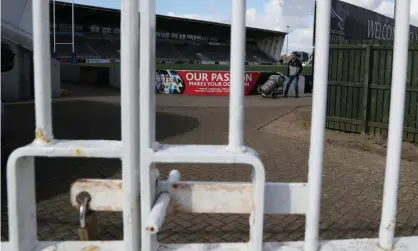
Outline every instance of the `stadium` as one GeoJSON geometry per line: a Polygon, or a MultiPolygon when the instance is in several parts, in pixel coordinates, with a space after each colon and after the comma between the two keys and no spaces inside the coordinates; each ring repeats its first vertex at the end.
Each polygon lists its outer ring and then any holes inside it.
{"type": "MultiPolygon", "coordinates": [[[[50,39],[53,71],[52,76],[52,92],[54,97],[59,97],[61,93],[61,83],[67,82],[108,86],[120,88],[119,66],[120,32],[120,10],[103,8],[62,2],[50,1],[50,39]],[[74,11],[74,21],[72,15],[74,11]]],[[[157,15],[156,48],[156,68],[167,75],[166,70],[213,71],[229,71],[230,43],[230,25],[226,24],[179,18],[176,17],[157,15]]],[[[10,0],[10,4],[22,9],[22,18],[16,21],[16,15],[8,17],[8,13],[4,13],[2,20],[2,37],[11,42],[11,48],[17,44],[22,45],[17,49],[22,52],[15,60],[23,60],[14,64],[23,66],[26,77],[21,77],[22,73],[15,73],[9,72],[3,76],[4,85],[3,100],[13,100],[32,99],[34,89],[26,84],[33,76],[32,63],[23,58],[32,58],[30,11],[28,4],[20,4],[10,0]],[[28,34],[20,34],[16,35],[13,26],[20,27],[19,33],[26,30],[28,34]],[[16,86],[15,90],[9,90],[16,86]]],[[[254,28],[246,28],[246,71],[251,72],[262,72],[261,76],[252,76],[260,80],[250,84],[254,86],[262,83],[272,74],[285,73],[288,69],[279,63],[286,33],[254,28]]],[[[311,75],[310,67],[306,67],[303,75],[311,75]]],[[[205,93],[212,95],[217,92],[213,91],[205,93]]],[[[225,91],[218,95],[228,95],[225,91]]],[[[255,93],[255,88],[248,92],[255,93]]]]}
{"type": "MultiPolygon", "coordinates": [[[[157,59],[160,64],[228,64],[230,55],[229,41],[230,33],[230,25],[158,15],[157,20],[157,59]]],[[[74,5],[75,37],[75,53],[82,63],[87,59],[107,59],[111,62],[115,62],[119,58],[120,40],[120,11],[88,6],[74,5]]],[[[252,28],[247,28],[247,43],[246,60],[248,64],[265,65],[276,63],[280,55],[286,33],[252,28]]],[[[56,39],[58,58],[61,62],[69,62],[64,59],[71,59],[72,51],[72,27],[71,4],[57,2],[55,6],[56,39]],[[64,45],[58,43],[69,43],[64,45]]],[[[53,25],[53,7],[51,2],[51,22],[53,25]]],[[[53,36],[51,36],[51,44],[54,44],[53,36]]]]}
{"type": "MultiPolygon", "coordinates": [[[[143,214],[140,221],[136,214],[145,210],[126,211],[126,195],[130,196],[129,203],[148,211],[149,202],[161,203],[158,197],[143,200],[148,193],[143,188],[147,184],[156,188],[152,194],[162,196],[166,188],[175,195],[171,199],[164,223],[155,228],[145,227],[161,243],[159,251],[188,250],[218,250],[228,248],[246,250],[254,235],[267,242],[266,249],[300,248],[307,229],[309,194],[312,155],[306,154],[313,149],[323,152],[323,162],[317,177],[323,180],[323,198],[318,199],[318,233],[324,248],[333,249],[332,241],[343,243],[348,247],[370,250],[378,249],[375,230],[388,224],[380,224],[382,191],[385,174],[384,163],[388,145],[385,140],[393,111],[389,111],[394,89],[405,89],[405,110],[395,109],[397,115],[404,115],[402,154],[399,182],[399,217],[395,224],[398,236],[417,236],[418,204],[411,201],[418,196],[418,113],[418,46],[409,47],[406,82],[394,81],[400,88],[392,87],[392,75],[400,80],[400,74],[392,74],[393,45],[379,43],[374,39],[389,38],[390,21],[370,12],[358,16],[355,8],[347,4],[332,5],[330,40],[335,44],[330,46],[328,63],[326,50],[318,51],[316,68],[328,68],[328,77],[322,76],[322,85],[314,101],[328,101],[319,109],[314,107],[305,81],[312,71],[310,66],[304,66],[301,78],[305,78],[304,90],[300,88],[300,98],[263,98],[262,87],[287,68],[277,57],[282,49],[286,33],[251,28],[247,29],[246,59],[241,61],[246,67],[243,84],[246,95],[257,94],[260,83],[260,95],[247,96],[238,104],[228,97],[229,91],[229,25],[162,16],[157,19],[155,92],[161,95],[153,95],[153,72],[140,79],[136,75],[136,65],[125,73],[130,79],[124,83],[124,90],[120,91],[120,33],[119,27],[120,11],[75,4],[72,18],[73,5],[57,2],[55,6],[44,0],[2,0],[2,189],[2,249],[17,251],[35,248],[61,251],[75,248],[79,250],[107,249],[109,239],[115,250],[123,250],[122,244],[142,234],[126,229],[127,223],[145,223],[143,214]],[[255,176],[249,165],[237,163],[224,143],[233,141],[227,131],[245,134],[244,143],[257,151],[261,160],[250,164],[263,166],[262,176],[255,176]],[[254,186],[249,180],[266,181],[265,218],[263,231],[254,232],[254,205],[263,205],[262,196],[254,196],[254,186]],[[318,111],[322,111],[325,127],[314,126],[318,111]],[[220,161],[221,165],[197,162],[197,156],[220,161]],[[375,24],[386,24],[385,32],[366,32],[369,27],[381,27],[375,24]],[[324,136],[322,145],[312,145],[311,136],[324,136]],[[136,160],[130,163],[130,172],[126,172],[126,155],[135,156],[136,160]],[[181,178],[168,179],[174,168],[181,173],[181,178]],[[167,163],[173,154],[179,156],[176,163],[167,163]],[[152,181],[147,179],[152,164],[152,181]],[[214,156],[207,149],[217,149],[214,156]],[[51,83],[53,100],[49,99],[51,83]],[[131,184],[119,182],[128,178],[131,184]],[[188,162],[179,162],[183,155],[188,162]],[[32,28],[44,27],[32,32],[32,28]]],[[[398,247],[416,251],[411,245],[396,241],[398,247]]],[[[133,62],[139,54],[131,53],[129,62],[133,62]]],[[[323,28],[318,27],[318,34],[325,34],[323,28]]],[[[247,147],[243,153],[254,154],[247,147]]],[[[412,38],[418,33],[411,28],[412,38]]],[[[326,36],[316,43],[325,43],[326,36]]],[[[153,61],[147,56],[145,62],[153,61]]]]}

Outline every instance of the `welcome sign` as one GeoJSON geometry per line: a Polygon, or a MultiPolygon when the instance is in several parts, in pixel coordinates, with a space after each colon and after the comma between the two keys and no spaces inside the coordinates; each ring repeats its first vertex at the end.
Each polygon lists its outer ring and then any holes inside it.
{"type": "MultiPolygon", "coordinates": [[[[394,30],[395,28],[394,19],[360,7],[337,0],[332,0],[330,36],[331,40],[394,40],[394,30]]],[[[410,41],[418,41],[418,27],[410,25],[410,41]]]]}

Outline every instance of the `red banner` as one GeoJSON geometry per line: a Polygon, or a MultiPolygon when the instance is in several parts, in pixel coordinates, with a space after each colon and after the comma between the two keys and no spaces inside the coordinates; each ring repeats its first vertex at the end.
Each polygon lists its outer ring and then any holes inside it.
{"type": "MultiPolygon", "coordinates": [[[[183,94],[188,95],[205,95],[228,96],[230,88],[230,72],[220,71],[181,71],[177,71],[177,73],[183,81],[185,85],[183,94]]],[[[243,83],[244,87],[244,94],[249,95],[251,91],[255,86],[257,81],[262,73],[258,72],[246,72],[244,77],[245,83],[243,83]]]]}

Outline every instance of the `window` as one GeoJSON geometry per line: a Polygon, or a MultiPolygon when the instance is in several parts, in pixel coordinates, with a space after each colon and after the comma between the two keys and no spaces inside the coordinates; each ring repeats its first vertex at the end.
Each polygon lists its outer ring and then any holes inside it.
{"type": "Polygon", "coordinates": [[[96,25],[91,25],[90,28],[90,32],[99,32],[100,31],[100,27],[96,25]]]}
{"type": "Polygon", "coordinates": [[[112,33],[112,28],[107,27],[103,27],[103,29],[102,29],[104,34],[108,34],[112,33]]]}
{"type": "Polygon", "coordinates": [[[58,25],[59,29],[59,30],[63,31],[67,31],[72,29],[72,25],[68,24],[60,24],[58,25]]]}
{"type": "Polygon", "coordinates": [[[75,25],[74,29],[76,30],[74,31],[83,31],[83,25],[75,25]]]}

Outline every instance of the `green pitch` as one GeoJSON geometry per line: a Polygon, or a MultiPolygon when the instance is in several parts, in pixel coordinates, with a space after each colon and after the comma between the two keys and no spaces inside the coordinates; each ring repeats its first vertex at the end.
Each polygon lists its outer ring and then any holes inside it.
{"type": "MultiPolygon", "coordinates": [[[[229,71],[229,65],[201,64],[157,64],[155,68],[160,69],[185,70],[195,70],[216,71],[229,71]]],[[[286,74],[287,70],[287,65],[282,66],[272,65],[246,65],[246,71],[269,72],[281,72],[286,74]]],[[[111,64],[77,64],[81,66],[104,67],[119,67],[121,64],[111,64]]],[[[303,70],[302,75],[312,75],[312,66],[305,66],[303,70]]]]}

